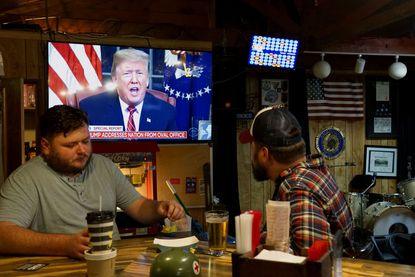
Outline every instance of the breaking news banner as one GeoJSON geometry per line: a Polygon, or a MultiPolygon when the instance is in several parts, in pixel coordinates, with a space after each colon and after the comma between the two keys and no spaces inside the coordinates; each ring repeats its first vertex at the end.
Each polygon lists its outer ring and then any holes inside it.
{"type": "Polygon", "coordinates": [[[107,131],[90,131],[90,138],[93,139],[187,139],[187,131],[140,131],[132,132],[109,130],[107,131]]]}

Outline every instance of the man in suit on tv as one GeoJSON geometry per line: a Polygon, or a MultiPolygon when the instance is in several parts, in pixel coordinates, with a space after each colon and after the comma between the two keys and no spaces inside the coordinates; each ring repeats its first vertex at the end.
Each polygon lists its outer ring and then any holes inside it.
{"type": "Polygon", "coordinates": [[[129,48],[117,51],[114,55],[111,73],[112,79],[116,86],[116,92],[106,92],[88,97],[80,101],[79,108],[87,112],[90,125],[119,126],[123,126],[123,130],[128,131],[177,131],[175,107],[147,92],[147,88],[149,83],[149,74],[148,70],[149,58],[148,54],[140,50],[129,48]]]}

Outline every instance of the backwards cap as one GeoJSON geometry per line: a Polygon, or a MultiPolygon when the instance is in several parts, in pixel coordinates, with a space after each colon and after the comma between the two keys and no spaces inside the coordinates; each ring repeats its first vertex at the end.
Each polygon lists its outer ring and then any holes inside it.
{"type": "Polygon", "coordinates": [[[249,143],[255,141],[259,142],[271,147],[280,147],[289,146],[297,143],[302,140],[301,131],[301,127],[292,113],[288,111],[288,109],[280,105],[278,106],[273,106],[265,108],[259,111],[254,118],[250,128],[242,132],[239,137],[240,143],[249,143]]]}

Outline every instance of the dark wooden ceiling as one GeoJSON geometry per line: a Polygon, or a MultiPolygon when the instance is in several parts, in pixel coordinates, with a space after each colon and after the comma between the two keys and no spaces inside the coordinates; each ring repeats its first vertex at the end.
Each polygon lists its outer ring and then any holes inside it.
{"type": "Polygon", "coordinates": [[[415,0],[246,0],[74,0],[0,0],[0,28],[5,29],[18,29],[71,34],[103,34],[111,36],[130,36],[182,40],[203,40],[212,41],[214,46],[236,47],[246,45],[250,34],[256,33],[266,35],[283,35],[302,39],[303,50],[320,50],[368,52],[388,52],[415,53],[415,0]]]}

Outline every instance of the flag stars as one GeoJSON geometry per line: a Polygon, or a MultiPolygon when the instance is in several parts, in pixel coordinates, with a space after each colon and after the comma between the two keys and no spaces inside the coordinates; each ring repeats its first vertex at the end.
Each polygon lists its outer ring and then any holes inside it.
{"type": "Polygon", "coordinates": [[[174,95],[175,93],[175,89],[171,88],[170,89],[170,95],[174,95]]]}
{"type": "Polygon", "coordinates": [[[211,90],[209,86],[208,86],[204,88],[204,92],[208,94],[209,94],[211,90]]]}
{"type": "Polygon", "coordinates": [[[165,84],[164,87],[166,91],[167,92],[171,95],[169,96],[173,96],[177,99],[180,99],[190,101],[197,98],[202,97],[206,94],[209,94],[211,91],[210,85],[203,88],[198,89],[197,91],[191,92],[183,92],[175,89],[171,86],[167,84],[165,84]]]}
{"type": "Polygon", "coordinates": [[[170,86],[167,84],[165,84],[164,89],[165,87],[165,91],[170,91],[170,86]]]}

